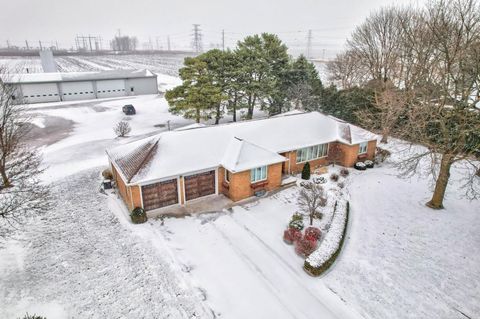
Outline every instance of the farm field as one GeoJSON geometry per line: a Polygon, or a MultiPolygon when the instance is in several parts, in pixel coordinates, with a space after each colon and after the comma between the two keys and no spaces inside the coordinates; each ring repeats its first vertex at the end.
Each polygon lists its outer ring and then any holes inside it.
{"type": "MultiPolygon", "coordinates": [[[[103,70],[124,69],[148,69],[155,73],[177,76],[178,70],[183,63],[183,59],[189,54],[171,53],[173,54],[145,54],[113,55],[100,55],[96,56],[92,55],[78,56],[56,56],[55,60],[57,64],[59,72],[99,71],[103,70]]],[[[19,73],[39,73],[43,71],[39,57],[8,57],[0,56],[0,65],[5,65],[19,73]]]]}

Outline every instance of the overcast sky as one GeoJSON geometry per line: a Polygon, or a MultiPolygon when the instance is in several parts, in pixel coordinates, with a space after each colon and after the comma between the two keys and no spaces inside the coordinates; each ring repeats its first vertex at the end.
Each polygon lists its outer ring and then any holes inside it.
{"type": "Polygon", "coordinates": [[[104,47],[108,47],[108,41],[120,30],[121,34],[136,35],[139,39],[141,47],[151,44],[154,49],[158,46],[166,47],[166,39],[169,34],[173,48],[186,48],[190,45],[192,24],[196,23],[201,25],[204,39],[203,44],[206,49],[221,43],[221,29],[225,30],[226,46],[233,46],[235,42],[247,34],[262,32],[276,32],[293,49],[303,49],[306,45],[307,30],[312,29],[313,47],[317,55],[332,52],[339,49],[356,24],[360,23],[371,11],[385,5],[411,3],[417,5],[424,0],[321,0],[240,0],[236,1],[214,0],[136,0],[132,1],[116,0],[0,0],[0,36],[1,46],[5,46],[7,40],[13,45],[24,46],[27,39],[31,45],[38,45],[38,39],[49,45],[57,40],[61,47],[73,48],[75,35],[98,35],[102,37],[104,47]]]}

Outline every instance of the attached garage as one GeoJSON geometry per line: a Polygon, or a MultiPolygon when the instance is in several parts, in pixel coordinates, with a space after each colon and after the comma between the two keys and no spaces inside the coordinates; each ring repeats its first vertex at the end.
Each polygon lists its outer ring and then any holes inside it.
{"type": "Polygon", "coordinates": [[[125,80],[102,80],[96,82],[97,90],[97,97],[100,98],[117,97],[124,96],[126,95],[125,88],[125,80]]]}
{"type": "Polygon", "coordinates": [[[185,193],[185,197],[186,201],[216,193],[216,186],[215,169],[207,172],[186,176],[184,177],[185,193]]]}
{"type": "Polygon", "coordinates": [[[143,206],[146,211],[152,210],[176,204],[178,203],[178,196],[177,179],[174,179],[156,183],[142,186],[142,190],[143,206]]]}

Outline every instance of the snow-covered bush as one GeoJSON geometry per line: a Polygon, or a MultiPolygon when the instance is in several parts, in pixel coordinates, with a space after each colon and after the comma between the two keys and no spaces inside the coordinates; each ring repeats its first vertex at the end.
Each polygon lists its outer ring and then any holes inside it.
{"type": "Polygon", "coordinates": [[[344,201],[338,201],[331,224],[330,225],[329,230],[318,249],[309,255],[304,264],[304,269],[311,275],[317,276],[324,272],[334,262],[340,251],[345,236],[348,219],[349,209],[349,203],[344,201]]]}
{"type": "Polygon", "coordinates": [[[349,170],[346,168],[342,168],[340,171],[340,176],[345,177],[349,175],[349,170]]]}
{"type": "Polygon", "coordinates": [[[315,240],[311,240],[304,237],[304,238],[301,239],[295,242],[295,252],[299,255],[305,258],[309,256],[316,249],[317,245],[317,241],[315,240]]]}
{"type": "Polygon", "coordinates": [[[335,173],[333,173],[330,175],[330,179],[335,182],[337,182],[339,178],[339,175],[335,173]]]}
{"type": "Polygon", "coordinates": [[[128,135],[131,131],[131,128],[129,123],[125,121],[120,121],[115,125],[113,129],[117,137],[124,137],[128,135]]]}
{"type": "Polygon", "coordinates": [[[341,189],[343,189],[345,186],[344,182],[340,182],[336,185],[341,189]]]}
{"type": "Polygon", "coordinates": [[[291,228],[295,229],[299,231],[303,230],[304,226],[303,220],[291,220],[289,224],[289,228],[291,228]]]}
{"type": "Polygon", "coordinates": [[[46,319],[46,317],[40,316],[35,314],[31,315],[27,313],[20,319],[46,319]]]}
{"type": "Polygon", "coordinates": [[[362,162],[357,162],[356,164],[355,162],[354,168],[358,170],[366,170],[366,165],[362,162]]]}
{"type": "Polygon", "coordinates": [[[366,160],[364,163],[367,168],[373,168],[374,166],[374,162],[370,160],[366,160]]]}
{"type": "Polygon", "coordinates": [[[139,207],[135,207],[130,214],[131,219],[133,223],[138,224],[143,223],[147,221],[147,216],[143,208],[139,207]]]}
{"type": "Polygon", "coordinates": [[[108,168],[102,171],[102,175],[104,179],[111,180],[113,179],[113,175],[111,170],[108,168]]]}
{"type": "Polygon", "coordinates": [[[324,184],[328,181],[324,178],[326,177],[314,177],[313,180],[314,183],[317,184],[324,184]]]}
{"type": "Polygon", "coordinates": [[[309,240],[319,240],[321,236],[321,232],[319,228],[310,226],[305,229],[305,233],[304,238],[308,239],[309,240]]]}
{"type": "Polygon", "coordinates": [[[289,228],[284,231],[283,238],[284,242],[285,242],[288,244],[292,244],[302,238],[302,232],[294,228],[289,228]]]}

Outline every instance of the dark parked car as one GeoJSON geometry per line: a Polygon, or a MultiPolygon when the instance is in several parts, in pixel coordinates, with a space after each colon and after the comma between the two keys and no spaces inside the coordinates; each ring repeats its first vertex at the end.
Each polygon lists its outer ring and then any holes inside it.
{"type": "Polygon", "coordinates": [[[135,115],[136,113],[136,111],[133,105],[129,104],[130,105],[124,105],[122,109],[123,113],[125,113],[127,115],[135,115]]]}

